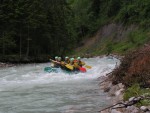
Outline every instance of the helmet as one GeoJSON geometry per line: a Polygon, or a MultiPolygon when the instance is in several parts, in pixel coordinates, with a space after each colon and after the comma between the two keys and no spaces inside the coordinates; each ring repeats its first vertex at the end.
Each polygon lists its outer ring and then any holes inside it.
{"type": "Polygon", "coordinates": [[[55,59],[58,59],[58,56],[55,56],[55,59]]]}
{"type": "Polygon", "coordinates": [[[73,61],[74,59],[75,58],[70,58],[70,61],[73,61]]]}
{"type": "Polygon", "coordinates": [[[58,57],[58,60],[61,61],[61,57],[58,57]]]}
{"type": "Polygon", "coordinates": [[[66,56],[65,59],[68,59],[70,57],[66,56]]]}
{"type": "Polygon", "coordinates": [[[82,58],[78,57],[77,56],[77,60],[80,60],[82,58]]]}

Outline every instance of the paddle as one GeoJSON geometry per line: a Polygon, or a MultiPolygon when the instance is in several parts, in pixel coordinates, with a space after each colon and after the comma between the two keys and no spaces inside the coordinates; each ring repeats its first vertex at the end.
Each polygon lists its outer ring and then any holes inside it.
{"type": "MultiPolygon", "coordinates": [[[[72,65],[65,63],[65,67],[71,70],[75,69],[74,68],[72,65]]],[[[61,64],[60,62],[50,59],[51,61],[56,63],[61,64]]]]}
{"type": "Polygon", "coordinates": [[[85,62],[81,62],[82,64],[82,66],[84,66],[89,69],[93,68],[92,67],[88,65],[85,64],[85,62]]]}
{"type": "Polygon", "coordinates": [[[45,67],[44,70],[45,72],[49,72],[49,73],[53,72],[58,73],[58,70],[55,68],[49,67],[45,67]]]}
{"type": "Polygon", "coordinates": [[[55,63],[61,64],[60,63],[60,62],[50,59],[49,60],[51,61],[55,63]]]}
{"type": "Polygon", "coordinates": [[[92,67],[88,65],[85,65],[86,68],[91,69],[92,67]]]}

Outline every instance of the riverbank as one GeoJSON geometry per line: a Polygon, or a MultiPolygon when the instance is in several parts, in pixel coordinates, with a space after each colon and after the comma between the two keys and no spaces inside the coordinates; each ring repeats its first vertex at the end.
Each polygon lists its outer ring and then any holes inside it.
{"type": "Polygon", "coordinates": [[[49,62],[49,59],[52,58],[48,55],[44,55],[38,56],[28,57],[24,56],[20,57],[19,55],[7,55],[3,56],[0,56],[0,68],[10,67],[18,65],[26,64],[37,63],[45,63],[49,62]]]}
{"type": "Polygon", "coordinates": [[[27,57],[22,55],[21,57],[18,55],[1,55],[0,58],[0,62],[8,64],[12,64],[10,63],[15,64],[19,64],[34,63],[43,63],[48,62],[51,57],[52,56],[47,55],[33,56],[27,57]]]}
{"type": "Polygon", "coordinates": [[[6,63],[0,62],[0,68],[9,67],[11,67],[15,65],[16,64],[6,63]]]}
{"type": "Polygon", "coordinates": [[[100,83],[100,88],[106,93],[107,93],[110,99],[110,101],[112,105],[109,106],[105,108],[100,110],[100,113],[150,113],[150,106],[142,106],[138,107],[135,105],[143,99],[141,98],[146,98],[145,94],[138,97],[131,97],[126,101],[124,101],[124,95],[126,91],[126,90],[125,86],[121,83],[119,83],[115,85],[113,85],[111,79],[110,81],[109,77],[102,77],[102,78],[104,81],[100,83]]]}
{"type": "Polygon", "coordinates": [[[100,83],[100,88],[105,92],[107,92],[111,99],[112,106],[110,106],[105,109],[101,110],[101,113],[150,113],[150,69],[150,46],[148,45],[145,46],[137,50],[127,54],[121,61],[121,64],[115,68],[112,72],[108,74],[104,77],[99,78],[104,80],[100,83]]]}

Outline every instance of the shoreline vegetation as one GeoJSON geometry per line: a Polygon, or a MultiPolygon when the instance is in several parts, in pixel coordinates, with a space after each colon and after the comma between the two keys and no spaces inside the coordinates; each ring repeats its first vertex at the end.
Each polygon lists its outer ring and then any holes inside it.
{"type": "Polygon", "coordinates": [[[150,67],[150,45],[145,45],[145,46],[137,50],[131,52],[125,55],[121,62],[120,66],[116,67],[112,72],[103,77],[98,78],[103,80],[100,84],[100,88],[105,92],[107,92],[109,96],[110,96],[112,101],[112,105],[105,108],[98,112],[105,113],[150,113],[150,67]]]}
{"type": "Polygon", "coordinates": [[[30,57],[32,56],[28,57],[24,56],[20,57],[19,55],[6,55],[4,56],[0,56],[0,62],[6,63],[10,63],[14,64],[12,63],[16,64],[23,63],[23,64],[30,63],[41,63],[48,62],[50,57],[50,55],[46,55],[34,56],[30,57]]]}
{"type": "Polygon", "coordinates": [[[117,0],[62,0],[58,1],[54,0],[44,0],[46,1],[38,0],[14,0],[16,1],[8,0],[2,0],[0,6],[0,20],[1,24],[0,29],[0,62],[6,62],[10,61],[15,62],[32,62],[30,61],[38,62],[45,61],[45,57],[42,55],[51,55],[53,58],[55,55],[62,56],[70,54],[79,54],[76,56],[82,56],[82,53],[93,55],[98,55],[110,53],[124,53],[141,46],[149,41],[150,23],[150,19],[149,10],[150,3],[148,0],[144,1],[138,0],[132,0],[130,1],[124,0],[119,1],[117,0]],[[76,48],[80,48],[78,52],[72,50],[76,48]],[[84,41],[91,39],[88,44],[84,41]],[[85,45],[86,48],[80,49],[83,45],[85,45]],[[41,58],[37,58],[38,55],[41,58]]]}

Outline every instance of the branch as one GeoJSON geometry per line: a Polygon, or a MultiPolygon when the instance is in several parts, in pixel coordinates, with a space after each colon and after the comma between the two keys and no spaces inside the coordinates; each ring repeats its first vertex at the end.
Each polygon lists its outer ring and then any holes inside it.
{"type": "Polygon", "coordinates": [[[110,109],[127,108],[128,106],[131,106],[141,101],[141,100],[144,100],[144,99],[150,99],[150,96],[145,96],[145,97],[144,96],[135,97],[131,100],[124,103],[123,102],[120,102],[105,108],[106,107],[98,112],[104,111],[104,110],[112,108],[110,109]],[[118,106],[116,106],[117,104],[118,106]],[[116,107],[115,106],[116,106],[116,107]]]}
{"type": "Polygon", "coordinates": [[[117,103],[108,107],[105,108],[99,111],[100,112],[113,107],[119,104],[122,104],[122,102],[118,102],[120,103],[117,103]]]}

